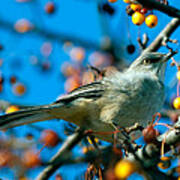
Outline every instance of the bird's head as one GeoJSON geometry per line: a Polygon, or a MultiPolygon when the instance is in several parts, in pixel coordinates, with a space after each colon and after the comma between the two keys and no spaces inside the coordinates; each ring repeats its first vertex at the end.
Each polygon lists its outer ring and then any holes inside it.
{"type": "Polygon", "coordinates": [[[155,74],[159,79],[163,81],[164,80],[164,76],[166,67],[166,63],[173,55],[177,53],[173,51],[166,54],[159,53],[157,52],[152,52],[144,53],[135,60],[130,66],[128,70],[132,71],[143,72],[150,72],[155,74]]]}

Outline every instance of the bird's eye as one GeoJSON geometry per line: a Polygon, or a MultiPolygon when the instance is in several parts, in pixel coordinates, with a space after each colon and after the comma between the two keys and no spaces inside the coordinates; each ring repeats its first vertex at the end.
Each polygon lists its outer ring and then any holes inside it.
{"type": "Polygon", "coordinates": [[[147,65],[151,63],[151,60],[147,59],[146,58],[143,62],[144,65],[147,65]]]}

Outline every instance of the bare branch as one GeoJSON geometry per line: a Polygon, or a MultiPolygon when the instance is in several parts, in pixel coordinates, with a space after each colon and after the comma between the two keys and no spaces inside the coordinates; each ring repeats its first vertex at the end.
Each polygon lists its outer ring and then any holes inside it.
{"type": "Polygon", "coordinates": [[[160,33],[156,38],[143,52],[143,53],[157,51],[162,45],[162,43],[165,37],[169,38],[173,32],[177,29],[180,24],[180,19],[176,18],[173,18],[160,33]]]}

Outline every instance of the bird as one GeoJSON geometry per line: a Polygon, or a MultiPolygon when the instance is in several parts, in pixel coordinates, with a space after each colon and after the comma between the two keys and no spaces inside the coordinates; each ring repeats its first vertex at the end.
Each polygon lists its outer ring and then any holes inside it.
{"type": "MultiPolygon", "coordinates": [[[[52,103],[46,105],[34,106],[14,112],[6,114],[0,116],[0,130],[4,130],[18,126],[31,123],[53,119],[62,119],[85,129],[90,129],[94,132],[110,132],[115,130],[117,126],[124,128],[132,126],[136,123],[145,126],[152,118],[152,116],[162,108],[164,102],[165,92],[164,81],[167,62],[173,55],[173,53],[169,53],[165,54],[157,52],[146,52],[137,58],[127,69],[122,72],[117,71],[108,76],[106,76],[101,79],[79,87],[65,95],[62,96],[52,103]]],[[[105,135],[96,133],[95,136],[104,141],[113,142],[113,135],[105,135]]]]}

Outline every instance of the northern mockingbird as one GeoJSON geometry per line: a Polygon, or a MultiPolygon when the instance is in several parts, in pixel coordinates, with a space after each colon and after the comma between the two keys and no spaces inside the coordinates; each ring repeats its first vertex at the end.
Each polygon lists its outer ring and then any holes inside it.
{"type": "MultiPolygon", "coordinates": [[[[116,126],[125,127],[131,126],[135,123],[139,123],[141,125],[146,125],[152,118],[153,114],[160,110],[164,101],[164,77],[166,66],[166,61],[173,55],[172,53],[164,54],[154,52],[152,53],[145,53],[134,61],[126,71],[122,72],[116,72],[111,75],[100,80],[80,87],[74,90],[68,94],[61,97],[55,102],[51,104],[40,106],[34,106],[30,108],[7,114],[0,116],[0,129],[6,129],[25,124],[57,118],[62,119],[75,124],[78,126],[98,132],[114,131],[116,126]]],[[[98,135],[97,137],[103,140],[112,142],[112,135],[107,136],[103,135],[98,135]]]]}

